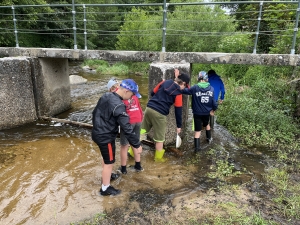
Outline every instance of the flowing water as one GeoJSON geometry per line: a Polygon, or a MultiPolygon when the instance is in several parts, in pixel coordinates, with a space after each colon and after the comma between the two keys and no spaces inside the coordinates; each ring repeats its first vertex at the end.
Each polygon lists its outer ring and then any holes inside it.
{"type": "MultiPolygon", "coordinates": [[[[91,129],[44,121],[38,121],[28,125],[12,129],[0,131],[0,174],[1,178],[0,191],[0,225],[23,224],[33,225],[48,224],[68,224],[88,218],[98,213],[115,209],[122,206],[131,207],[137,203],[142,210],[148,210],[161,204],[170,202],[174,204],[184,197],[197,196],[204,191],[215,186],[217,181],[206,177],[212,162],[203,154],[197,157],[193,153],[193,137],[191,132],[186,138],[181,148],[182,157],[172,151],[166,151],[167,163],[154,163],[154,150],[148,146],[144,146],[142,156],[142,165],[145,170],[139,174],[129,168],[127,175],[123,175],[117,180],[112,182],[113,186],[122,190],[122,194],[115,197],[105,197],[98,195],[101,184],[101,156],[98,147],[91,139],[91,129]],[[199,161],[192,163],[188,163],[196,159],[199,161]]],[[[212,134],[214,139],[211,145],[203,144],[203,148],[206,152],[211,148],[218,148],[227,154],[226,160],[230,159],[238,170],[244,168],[251,172],[234,179],[230,182],[244,182],[251,179],[254,173],[257,177],[263,172],[264,168],[262,161],[264,153],[258,151],[254,153],[239,146],[238,142],[223,128],[216,124],[212,134]]],[[[99,98],[106,90],[106,84],[110,77],[89,73],[79,73],[89,80],[87,84],[72,85],[71,91],[72,99],[72,109],[57,116],[58,117],[87,123],[91,123],[91,113],[99,98]]],[[[142,96],[141,103],[144,110],[148,97],[148,79],[132,75],[139,85],[142,96]]],[[[120,165],[119,144],[117,147],[115,170],[120,165]]],[[[128,165],[134,165],[134,160],[129,158],[128,165]]],[[[125,77],[118,77],[119,81],[125,77]]]]}

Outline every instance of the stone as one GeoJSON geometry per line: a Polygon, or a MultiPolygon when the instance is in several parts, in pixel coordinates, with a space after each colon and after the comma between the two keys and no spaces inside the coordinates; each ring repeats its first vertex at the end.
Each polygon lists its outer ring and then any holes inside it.
{"type": "Polygon", "coordinates": [[[73,84],[82,84],[87,83],[87,79],[84,78],[80,76],[76,75],[70,75],[69,77],[71,86],[73,84]]]}

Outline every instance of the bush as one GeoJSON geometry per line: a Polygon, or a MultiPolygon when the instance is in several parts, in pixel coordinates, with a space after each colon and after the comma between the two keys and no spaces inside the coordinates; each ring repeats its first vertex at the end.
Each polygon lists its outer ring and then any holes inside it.
{"type": "Polygon", "coordinates": [[[104,67],[109,67],[109,63],[103,60],[87,59],[89,60],[84,60],[83,65],[84,66],[88,66],[92,69],[96,69],[100,66],[106,68],[104,67]]]}
{"type": "Polygon", "coordinates": [[[244,81],[237,82],[235,79],[228,79],[226,85],[226,95],[224,103],[219,108],[217,112],[218,118],[218,123],[224,126],[237,137],[241,139],[247,145],[263,145],[272,147],[281,144],[291,144],[299,133],[299,129],[291,114],[293,105],[289,98],[290,93],[285,81],[278,78],[280,77],[266,77],[258,69],[256,73],[252,72],[248,79],[246,75],[244,81]],[[244,83],[250,85],[240,85],[244,83]]]}

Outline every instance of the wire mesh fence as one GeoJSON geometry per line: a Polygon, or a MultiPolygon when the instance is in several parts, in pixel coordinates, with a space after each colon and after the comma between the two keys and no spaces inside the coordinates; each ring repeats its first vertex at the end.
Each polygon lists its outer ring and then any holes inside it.
{"type": "MultiPolygon", "coordinates": [[[[102,49],[117,49],[139,51],[143,50],[154,51],[193,51],[206,52],[217,51],[226,44],[230,43],[234,45],[238,37],[239,41],[244,37],[251,37],[252,43],[247,46],[246,51],[256,53],[258,46],[268,41],[276,43],[283,39],[286,43],[282,53],[295,54],[296,40],[298,32],[299,1],[265,1],[259,2],[237,1],[235,2],[208,2],[174,3],[134,4],[64,4],[28,5],[0,6],[0,45],[7,47],[33,47],[83,49],[87,50],[102,49]],[[237,10],[237,5],[243,5],[242,9],[237,10]]],[[[237,47],[235,51],[240,51],[237,47]]]]}

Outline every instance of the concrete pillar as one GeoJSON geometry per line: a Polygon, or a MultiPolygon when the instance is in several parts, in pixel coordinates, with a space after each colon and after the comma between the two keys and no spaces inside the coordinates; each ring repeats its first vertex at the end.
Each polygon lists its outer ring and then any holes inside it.
{"type": "Polygon", "coordinates": [[[14,127],[35,121],[37,118],[35,105],[34,98],[33,88],[33,84],[31,76],[31,68],[29,59],[25,57],[8,57],[6,58],[1,58],[0,61],[0,130],[14,127]]]}
{"type": "MultiPolygon", "coordinates": [[[[181,63],[176,64],[172,63],[153,63],[150,65],[149,78],[149,98],[151,98],[150,94],[154,87],[160,82],[164,79],[166,80],[170,79],[174,80],[174,69],[176,68],[185,73],[190,74],[190,63],[179,64],[181,63]]],[[[167,124],[166,139],[164,143],[165,146],[171,145],[175,145],[176,139],[176,127],[177,129],[175,115],[174,106],[171,106],[170,112],[167,118],[167,124]]],[[[185,132],[186,126],[186,122],[188,117],[189,99],[187,95],[183,95],[183,116],[182,120],[183,124],[181,134],[182,139],[185,132]]],[[[153,135],[153,129],[148,135],[149,138],[152,139],[153,135]]]]}
{"type": "Polygon", "coordinates": [[[35,88],[35,96],[37,112],[37,116],[53,116],[68,110],[71,106],[70,84],[69,79],[69,70],[68,59],[62,58],[38,58],[32,59],[32,71],[35,88]]]}
{"type": "Polygon", "coordinates": [[[10,57],[0,58],[0,130],[11,128],[35,121],[40,116],[53,116],[65,111],[71,107],[71,102],[70,89],[68,59],[42,58],[10,57]]]}

